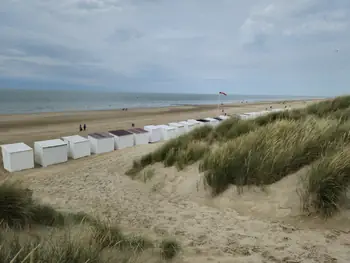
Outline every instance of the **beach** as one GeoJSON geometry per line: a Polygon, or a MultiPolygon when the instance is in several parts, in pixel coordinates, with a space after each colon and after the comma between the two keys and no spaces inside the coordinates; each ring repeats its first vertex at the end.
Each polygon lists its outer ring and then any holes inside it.
{"type": "MultiPolygon", "coordinates": [[[[350,241],[348,235],[349,228],[346,217],[337,217],[327,222],[314,220],[307,223],[298,217],[299,201],[295,188],[299,172],[287,177],[263,190],[257,188],[247,190],[243,195],[238,195],[233,188],[226,191],[223,195],[213,199],[209,197],[196,163],[179,172],[175,167],[165,167],[161,164],[156,164],[147,169],[153,174],[152,178],[145,178],[147,171],[141,174],[139,178],[132,179],[125,174],[135,160],[159,147],[163,142],[138,146],[108,153],[75,160],[70,160],[66,163],[23,171],[14,174],[4,173],[3,180],[15,180],[33,190],[35,199],[62,211],[83,212],[119,225],[124,230],[131,233],[141,233],[156,239],[160,237],[175,237],[184,249],[181,254],[174,262],[253,262],[348,262],[350,241]]],[[[149,124],[160,124],[194,118],[219,116],[217,105],[196,106],[144,109],[131,109],[127,111],[106,111],[47,113],[20,115],[1,115],[0,120],[0,132],[1,144],[23,141],[32,146],[35,140],[53,139],[67,135],[80,134],[85,135],[91,132],[100,132],[131,127],[132,122],[137,128],[149,124]],[[87,123],[88,131],[78,132],[79,124],[87,123]]],[[[268,108],[282,108],[286,105],[297,108],[310,104],[313,101],[295,101],[286,103],[276,102],[225,105],[225,113],[232,114],[264,110],[268,108]]]]}
{"type": "MultiPolygon", "coordinates": [[[[142,108],[128,109],[128,111],[116,110],[83,111],[38,113],[24,114],[4,114],[0,115],[0,145],[9,143],[22,142],[26,143],[32,146],[34,141],[59,138],[63,136],[78,134],[85,136],[89,133],[96,132],[105,132],[110,130],[131,128],[131,124],[134,123],[136,127],[142,127],[146,125],[153,125],[166,124],[170,122],[207,117],[213,117],[222,114],[217,105],[200,105],[198,106],[179,106],[155,108],[142,108]],[[79,132],[79,124],[87,124],[87,131],[83,132],[79,132]]],[[[293,108],[302,107],[309,103],[316,100],[303,101],[284,101],[287,103],[272,101],[265,102],[225,104],[220,107],[228,114],[232,114],[257,111],[265,110],[271,106],[274,108],[283,108],[290,105],[293,108]]]]}

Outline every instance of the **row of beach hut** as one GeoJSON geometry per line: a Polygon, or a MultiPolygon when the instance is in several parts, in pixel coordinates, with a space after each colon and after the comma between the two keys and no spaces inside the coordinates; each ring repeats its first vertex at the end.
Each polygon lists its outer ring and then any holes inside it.
{"type": "MultiPolygon", "coordinates": [[[[34,142],[34,150],[29,146],[22,142],[12,144],[2,145],[3,166],[7,171],[12,172],[34,168],[34,163],[44,167],[55,164],[67,162],[69,158],[73,159],[77,159],[89,156],[92,154],[100,154],[135,146],[169,140],[186,133],[202,125],[209,125],[216,126],[222,121],[228,119],[228,116],[222,115],[214,118],[192,119],[185,121],[167,123],[167,125],[148,125],[141,128],[134,128],[126,130],[113,130],[108,132],[96,133],[92,133],[85,137],[78,135],[68,136],[57,139],[34,142]]],[[[270,111],[247,113],[238,115],[239,118],[246,119],[254,118],[272,112],[270,111]]]]}

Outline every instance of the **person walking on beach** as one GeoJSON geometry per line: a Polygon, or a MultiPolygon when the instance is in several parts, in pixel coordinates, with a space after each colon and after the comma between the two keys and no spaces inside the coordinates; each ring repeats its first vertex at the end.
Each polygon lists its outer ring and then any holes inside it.
{"type": "Polygon", "coordinates": [[[81,123],[79,127],[80,131],[84,130],[82,128],[82,127],[81,123]]]}
{"type": "Polygon", "coordinates": [[[86,131],[86,125],[85,123],[83,127],[84,131],[86,131]]]}

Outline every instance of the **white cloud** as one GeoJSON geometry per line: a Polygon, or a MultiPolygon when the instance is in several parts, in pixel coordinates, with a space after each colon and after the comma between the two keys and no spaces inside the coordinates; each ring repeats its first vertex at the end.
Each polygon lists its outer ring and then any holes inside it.
{"type": "MultiPolygon", "coordinates": [[[[293,93],[306,92],[318,92],[315,84],[315,90],[305,90],[300,83],[307,79],[308,86],[310,82],[319,84],[317,77],[336,76],[342,69],[350,66],[349,30],[350,4],[349,0],[250,0],[240,1],[218,0],[181,0],[175,1],[159,0],[23,0],[1,0],[0,5],[0,78],[11,76],[21,77],[20,71],[27,77],[38,78],[45,75],[47,79],[63,79],[67,81],[98,84],[112,88],[150,89],[166,79],[168,89],[171,82],[180,90],[187,91],[189,86],[200,86],[197,90],[210,92],[219,88],[207,79],[219,79],[229,88],[234,87],[234,93],[262,93],[259,89],[264,87],[266,93],[290,93],[281,89],[280,83],[287,79],[298,79],[293,93]],[[340,49],[339,53],[335,57],[334,49],[340,49]],[[252,79],[256,79],[257,87],[252,79]]],[[[344,89],[348,77],[343,76],[339,90],[344,89]]],[[[324,86],[319,92],[325,92],[324,86]]]]}

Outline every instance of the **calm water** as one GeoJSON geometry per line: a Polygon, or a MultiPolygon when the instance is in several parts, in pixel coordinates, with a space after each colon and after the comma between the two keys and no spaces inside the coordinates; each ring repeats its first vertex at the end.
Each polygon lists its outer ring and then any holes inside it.
{"type": "MultiPolygon", "coordinates": [[[[0,114],[19,113],[50,112],[65,111],[98,110],[127,108],[144,107],[162,107],[178,105],[186,105],[217,104],[218,99],[217,94],[171,94],[149,93],[117,93],[105,92],[61,91],[15,90],[8,90],[0,89],[0,114]]],[[[299,99],[303,97],[263,96],[227,95],[229,96],[220,96],[223,103],[235,102],[244,100],[251,101],[290,99],[299,99]]]]}

